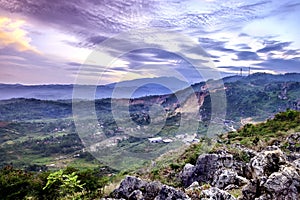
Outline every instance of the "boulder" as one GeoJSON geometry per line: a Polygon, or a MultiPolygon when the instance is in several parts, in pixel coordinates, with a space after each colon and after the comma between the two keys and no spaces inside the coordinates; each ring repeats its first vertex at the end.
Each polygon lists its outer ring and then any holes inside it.
{"type": "Polygon", "coordinates": [[[286,140],[287,148],[288,149],[292,152],[300,152],[300,145],[299,147],[300,141],[300,132],[295,132],[297,133],[294,133],[288,136],[286,140]]]}
{"type": "Polygon", "coordinates": [[[266,181],[262,186],[262,191],[265,193],[270,195],[272,200],[287,199],[300,199],[300,180],[299,171],[294,168],[295,167],[291,167],[285,166],[280,172],[276,172],[270,175],[266,181]]]}
{"type": "Polygon", "coordinates": [[[132,176],[128,176],[121,182],[119,187],[113,191],[112,196],[114,198],[119,199],[124,198],[122,199],[139,200],[169,200],[186,199],[186,200],[190,199],[185,193],[172,187],[167,186],[162,184],[161,183],[156,181],[152,182],[148,182],[132,176]]]}
{"type": "Polygon", "coordinates": [[[201,187],[198,182],[194,182],[184,191],[190,196],[192,200],[235,200],[235,199],[232,195],[227,192],[216,187],[212,187],[206,184],[207,185],[203,185],[201,187]]]}
{"type": "Polygon", "coordinates": [[[158,195],[154,200],[180,200],[178,199],[183,200],[190,200],[190,199],[184,192],[177,190],[172,187],[171,187],[164,185],[160,191],[158,195]]]}
{"type": "Polygon", "coordinates": [[[244,196],[240,199],[249,200],[266,200],[270,199],[275,200],[285,200],[300,199],[300,182],[299,169],[293,166],[286,165],[282,166],[278,172],[275,172],[268,176],[263,176],[259,178],[253,179],[244,187],[242,192],[244,196]]]}
{"type": "Polygon", "coordinates": [[[180,174],[181,179],[184,186],[187,187],[191,184],[196,181],[201,182],[210,183],[213,181],[216,171],[223,168],[231,168],[233,165],[233,156],[230,154],[203,154],[198,157],[197,161],[195,166],[188,164],[186,165],[180,174]]]}
{"type": "Polygon", "coordinates": [[[233,187],[233,185],[239,186],[240,186],[244,185],[248,183],[248,181],[246,178],[239,176],[238,176],[237,172],[231,169],[221,169],[216,171],[212,182],[212,186],[214,186],[220,189],[223,189],[230,185],[232,185],[231,187],[233,187]]]}
{"type": "Polygon", "coordinates": [[[249,165],[252,177],[254,179],[264,176],[268,176],[273,173],[278,171],[280,168],[280,166],[286,163],[286,158],[282,151],[277,147],[275,146],[271,146],[273,147],[269,147],[265,150],[259,153],[254,157],[251,159],[249,165]]]}
{"type": "Polygon", "coordinates": [[[113,197],[116,198],[129,198],[130,195],[136,190],[140,190],[146,187],[147,183],[147,182],[135,177],[131,176],[127,176],[120,184],[119,188],[115,189],[113,192],[113,197]]]}
{"type": "Polygon", "coordinates": [[[180,174],[181,182],[182,180],[183,185],[187,187],[188,186],[192,183],[195,182],[195,173],[196,167],[193,165],[189,163],[187,163],[184,167],[180,174]]]}
{"type": "Polygon", "coordinates": [[[129,195],[129,199],[132,200],[143,200],[143,194],[140,190],[136,190],[134,191],[129,195]]]}
{"type": "Polygon", "coordinates": [[[227,192],[216,187],[212,187],[206,190],[203,190],[202,193],[204,197],[201,199],[212,200],[236,200],[236,198],[232,196],[232,195],[227,192]]]}

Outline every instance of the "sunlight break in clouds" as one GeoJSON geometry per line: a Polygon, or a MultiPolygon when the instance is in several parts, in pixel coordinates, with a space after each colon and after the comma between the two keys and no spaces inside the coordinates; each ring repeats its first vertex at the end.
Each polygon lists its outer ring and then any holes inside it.
{"type": "Polygon", "coordinates": [[[40,52],[34,47],[30,44],[31,40],[27,33],[24,29],[26,22],[22,20],[16,20],[5,17],[0,17],[0,45],[5,47],[6,46],[12,45],[16,50],[21,51],[32,51],[39,54],[40,52]]]}

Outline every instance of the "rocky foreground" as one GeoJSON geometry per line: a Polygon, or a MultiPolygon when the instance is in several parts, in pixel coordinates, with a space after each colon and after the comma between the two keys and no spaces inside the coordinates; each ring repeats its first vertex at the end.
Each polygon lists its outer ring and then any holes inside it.
{"type": "Polygon", "coordinates": [[[203,154],[199,156],[195,165],[187,163],[178,175],[182,184],[182,188],[175,188],[168,186],[156,181],[146,181],[136,177],[128,176],[123,180],[118,188],[114,190],[109,199],[155,200],[200,199],[223,200],[233,200],[237,199],[242,200],[296,200],[300,199],[300,132],[291,135],[280,142],[275,142],[272,146],[268,146],[257,152],[252,149],[237,145],[234,146],[240,150],[249,157],[250,162],[242,161],[225,149],[206,154],[203,154]]]}

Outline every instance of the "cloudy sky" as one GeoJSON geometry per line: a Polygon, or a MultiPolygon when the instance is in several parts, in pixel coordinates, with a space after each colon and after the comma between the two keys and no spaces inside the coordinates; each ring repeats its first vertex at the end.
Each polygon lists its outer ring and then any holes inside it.
{"type": "Polygon", "coordinates": [[[54,0],[0,0],[0,83],[45,84],[58,84],[75,83],[78,72],[88,80],[97,80],[101,74],[101,84],[114,82],[125,79],[164,76],[168,75],[170,70],[176,70],[181,73],[191,82],[198,82],[193,78],[194,72],[187,60],[191,59],[200,60],[205,55],[199,50],[199,46],[206,52],[214,66],[223,76],[237,74],[242,67],[246,71],[250,65],[252,72],[284,73],[289,72],[300,72],[300,30],[299,26],[300,12],[300,0],[254,0],[250,1],[242,0],[97,0],[74,0],[70,1],[54,0]],[[169,38],[166,34],[153,40],[156,48],[150,48],[139,41],[145,37],[141,33],[137,42],[130,35],[140,31],[152,29],[162,33],[168,30],[178,34],[176,38],[173,33],[169,38]],[[95,62],[90,55],[96,52],[100,62],[95,62]],[[109,66],[101,64],[105,61],[111,61],[109,66]],[[178,55],[180,51],[186,58],[178,55]],[[162,42],[168,40],[167,46],[162,42]],[[170,38],[175,41],[170,43],[170,38]],[[170,47],[171,43],[176,45],[170,47]]]}

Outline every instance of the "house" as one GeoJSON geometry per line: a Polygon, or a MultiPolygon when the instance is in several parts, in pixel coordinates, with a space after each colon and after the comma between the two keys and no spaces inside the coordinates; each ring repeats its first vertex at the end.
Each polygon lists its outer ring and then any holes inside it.
{"type": "Polygon", "coordinates": [[[148,138],[149,142],[152,143],[159,143],[163,141],[161,137],[156,137],[154,138],[148,138]]]}
{"type": "Polygon", "coordinates": [[[164,144],[165,143],[170,143],[174,141],[171,139],[163,139],[164,144]]]}

